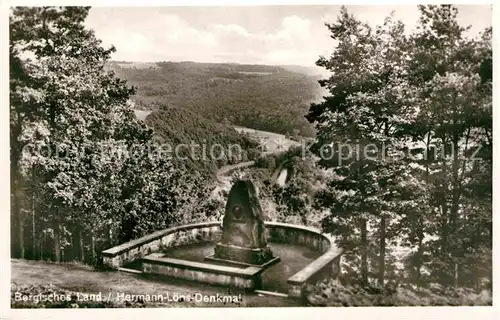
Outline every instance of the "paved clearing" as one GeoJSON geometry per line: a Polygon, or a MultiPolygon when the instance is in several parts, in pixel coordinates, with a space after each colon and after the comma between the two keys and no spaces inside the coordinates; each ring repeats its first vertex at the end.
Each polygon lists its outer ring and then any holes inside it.
{"type": "MultiPolygon", "coordinates": [[[[263,290],[274,292],[287,293],[288,286],[287,279],[305,267],[315,259],[319,257],[321,254],[305,246],[279,243],[271,243],[269,245],[274,255],[280,257],[281,261],[267,269],[262,273],[263,290]]],[[[202,243],[169,249],[165,251],[166,256],[173,258],[191,261],[206,263],[205,257],[213,254],[215,243],[202,243]]]]}

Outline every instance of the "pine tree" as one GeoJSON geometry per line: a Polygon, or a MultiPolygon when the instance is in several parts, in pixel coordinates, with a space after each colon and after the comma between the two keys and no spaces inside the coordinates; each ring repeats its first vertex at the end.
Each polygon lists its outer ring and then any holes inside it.
{"type": "Polygon", "coordinates": [[[390,18],[374,30],[356,19],[343,8],[336,23],[326,25],[337,42],[331,57],[318,59],[317,64],[332,72],[332,76],[320,83],[331,93],[323,102],[311,105],[307,119],[316,125],[318,136],[315,151],[323,159],[319,161],[333,172],[328,189],[323,191],[318,198],[319,206],[330,208],[331,214],[323,221],[324,229],[339,236],[340,243],[360,266],[361,282],[368,283],[370,265],[378,269],[377,276],[379,284],[384,284],[387,240],[414,250],[408,258],[410,273],[401,276],[414,283],[421,284],[423,267],[431,272],[430,281],[459,285],[474,273],[487,274],[491,245],[491,166],[491,29],[487,29],[479,38],[468,38],[456,19],[457,11],[453,6],[419,6],[421,13],[417,31],[406,36],[401,22],[395,22],[390,18]],[[378,248],[379,254],[369,263],[368,248],[378,248]],[[471,256],[485,263],[479,268],[470,267],[471,256]],[[376,150],[360,155],[367,145],[376,150]]]}

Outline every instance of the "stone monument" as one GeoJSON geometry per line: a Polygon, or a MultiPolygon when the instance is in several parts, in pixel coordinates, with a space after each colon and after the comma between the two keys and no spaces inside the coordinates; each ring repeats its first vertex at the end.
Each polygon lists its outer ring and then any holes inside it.
{"type": "Polygon", "coordinates": [[[222,238],[215,248],[215,254],[207,259],[222,261],[234,264],[263,266],[281,261],[278,257],[274,257],[272,252],[267,243],[262,209],[260,205],[255,186],[250,180],[238,180],[232,187],[229,193],[222,225],[222,238]]]}

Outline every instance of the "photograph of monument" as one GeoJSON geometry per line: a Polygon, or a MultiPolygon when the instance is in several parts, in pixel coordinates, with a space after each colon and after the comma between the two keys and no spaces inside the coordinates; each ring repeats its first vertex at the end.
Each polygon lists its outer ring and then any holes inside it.
{"type": "Polygon", "coordinates": [[[231,308],[322,308],[368,307],[493,306],[493,25],[491,5],[355,5],[341,4],[194,6],[19,6],[13,3],[3,7],[8,18],[8,81],[8,133],[10,183],[6,192],[6,211],[11,211],[5,233],[10,236],[9,278],[3,283],[10,286],[9,310],[40,308],[231,308]]]}

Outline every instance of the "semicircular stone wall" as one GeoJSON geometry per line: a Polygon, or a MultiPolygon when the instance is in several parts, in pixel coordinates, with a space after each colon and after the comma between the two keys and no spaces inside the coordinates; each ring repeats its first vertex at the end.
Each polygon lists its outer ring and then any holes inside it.
{"type": "MultiPolygon", "coordinates": [[[[306,284],[314,283],[328,277],[334,277],[338,275],[340,267],[341,250],[334,246],[332,239],[315,229],[296,225],[274,222],[266,222],[266,233],[269,242],[285,243],[303,245],[322,253],[322,255],[288,279],[288,296],[293,297],[303,297],[306,284]]],[[[158,231],[148,235],[119,245],[102,252],[104,265],[112,269],[117,269],[127,263],[163,249],[204,242],[215,242],[219,240],[222,233],[221,222],[206,222],[179,226],[158,231]]]]}

